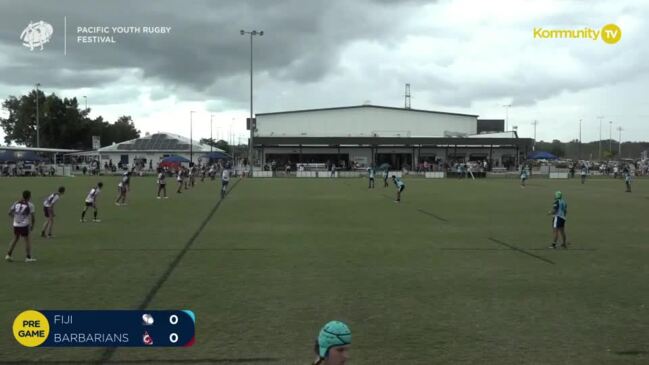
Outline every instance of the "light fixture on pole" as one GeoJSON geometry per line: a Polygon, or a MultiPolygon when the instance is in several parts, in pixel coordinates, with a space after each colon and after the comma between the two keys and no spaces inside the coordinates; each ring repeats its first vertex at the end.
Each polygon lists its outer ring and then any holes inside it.
{"type": "Polygon", "coordinates": [[[248,34],[250,35],[250,123],[249,121],[250,127],[249,154],[249,163],[252,167],[253,162],[253,158],[254,134],[256,123],[253,122],[253,36],[263,36],[264,32],[255,30],[249,31],[241,30],[240,33],[242,36],[248,34]]]}
{"type": "Polygon", "coordinates": [[[506,108],[506,112],[505,127],[505,132],[507,131],[508,123],[508,112],[509,108],[513,105],[509,104],[505,104],[507,105],[502,105],[502,107],[506,108]]]}
{"type": "Polygon", "coordinates": [[[190,164],[193,164],[193,114],[196,112],[194,111],[190,111],[190,164]]]}
{"type": "Polygon", "coordinates": [[[85,110],[88,110],[87,100],[87,96],[83,96],[85,103],[85,110]]]}
{"type": "Polygon", "coordinates": [[[36,83],[36,135],[36,147],[40,147],[40,127],[39,114],[40,116],[39,109],[39,88],[41,85],[40,83],[36,83]]]}

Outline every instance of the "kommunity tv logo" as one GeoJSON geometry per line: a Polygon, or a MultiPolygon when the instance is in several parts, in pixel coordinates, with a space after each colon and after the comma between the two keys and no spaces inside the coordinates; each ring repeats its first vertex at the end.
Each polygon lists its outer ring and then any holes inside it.
{"type": "Polygon", "coordinates": [[[548,29],[541,27],[535,27],[533,30],[533,39],[586,39],[596,41],[600,39],[606,43],[612,45],[618,43],[622,36],[622,32],[619,26],[611,23],[604,26],[600,29],[593,29],[588,27],[579,29],[548,29]]]}

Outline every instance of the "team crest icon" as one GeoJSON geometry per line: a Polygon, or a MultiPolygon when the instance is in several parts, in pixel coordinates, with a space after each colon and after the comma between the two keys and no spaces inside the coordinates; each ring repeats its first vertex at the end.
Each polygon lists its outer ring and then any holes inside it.
{"type": "Polygon", "coordinates": [[[44,44],[50,41],[53,34],[53,29],[52,25],[41,20],[42,21],[36,22],[30,22],[28,26],[23,30],[20,37],[23,42],[23,46],[28,47],[32,52],[35,48],[40,47],[40,50],[44,50],[43,49],[44,44]]]}
{"type": "Polygon", "coordinates": [[[147,331],[145,331],[143,337],[143,343],[148,346],[154,345],[153,344],[153,338],[149,335],[147,331]]]}

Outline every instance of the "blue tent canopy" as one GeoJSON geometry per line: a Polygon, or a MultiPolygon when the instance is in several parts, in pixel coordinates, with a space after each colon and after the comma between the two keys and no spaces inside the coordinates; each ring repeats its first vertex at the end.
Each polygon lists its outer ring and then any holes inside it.
{"type": "Polygon", "coordinates": [[[220,159],[227,160],[231,160],[232,158],[231,156],[223,152],[218,151],[214,151],[205,155],[204,157],[209,159],[212,160],[216,160],[220,159]]]}
{"type": "Polygon", "coordinates": [[[186,163],[190,162],[190,160],[184,157],[176,155],[171,155],[173,156],[169,156],[162,159],[162,162],[171,163],[186,163]]]}
{"type": "Polygon", "coordinates": [[[13,162],[24,161],[39,162],[45,160],[45,159],[39,156],[33,151],[16,151],[4,150],[0,152],[0,162],[13,162]]]}
{"type": "Polygon", "coordinates": [[[548,152],[542,151],[533,151],[535,152],[531,152],[527,155],[528,159],[532,159],[536,160],[540,159],[553,160],[558,158],[558,157],[548,152]]]}
{"type": "Polygon", "coordinates": [[[14,151],[15,160],[18,161],[29,161],[36,162],[43,161],[44,159],[36,154],[34,151],[14,151]]]}
{"type": "Polygon", "coordinates": [[[12,151],[3,150],[1,151],[0,152],[0,162],[3,162],[14,161],[14,156],[12,151]]]}

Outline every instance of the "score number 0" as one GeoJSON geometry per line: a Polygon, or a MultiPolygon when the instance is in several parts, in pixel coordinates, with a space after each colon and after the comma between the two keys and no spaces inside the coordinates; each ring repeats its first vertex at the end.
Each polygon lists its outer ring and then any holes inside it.
{"type": "MultiPolygon", "coordinates": [[[[179,319],[177,315],[174,314],[170,316],[169,319],[170,324],[175,325],[179,322],[179,319]]],[[[169,337],[170,342],[174,344],[178,342],[178,335],[175,333],[171,333],[169,337]]]]}

